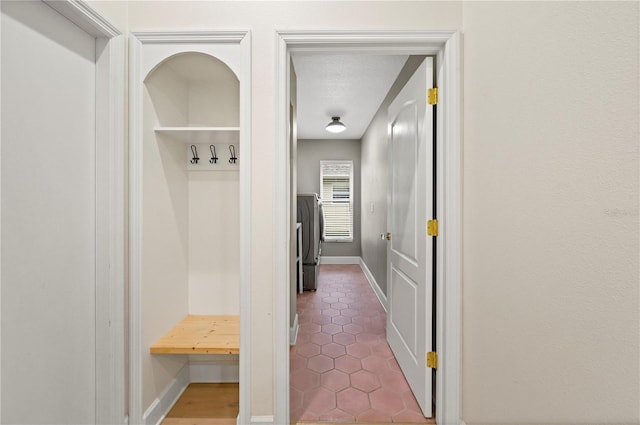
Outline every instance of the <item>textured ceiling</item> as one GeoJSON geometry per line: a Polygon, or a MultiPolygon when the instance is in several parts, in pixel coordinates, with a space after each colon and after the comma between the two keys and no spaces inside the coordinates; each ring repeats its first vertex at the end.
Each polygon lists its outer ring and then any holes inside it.
{"type": "Polygon", "coordinates": [[[297,114],[298,139],[360,139],[409,56],[394,55],[334,54],[332,55],[293,55],[293,62],[297,77],[297,99],[298,103],[297,114]],[[348,127],[345,132],[337,134],[328,133],[324,128],[331,120],[331,116],[340,116],[342,122],[348,127]]]}

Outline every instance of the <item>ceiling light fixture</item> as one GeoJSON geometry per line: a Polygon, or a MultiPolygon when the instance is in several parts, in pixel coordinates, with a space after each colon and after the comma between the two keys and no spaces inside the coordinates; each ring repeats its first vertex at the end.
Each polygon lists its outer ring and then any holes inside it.
{"type": "Polygon", "coordinates": [[[346,130],[346,126],[340,121],[340,117],[334,116],[333,118],[332,116],[332,121],[326,126],[326,130],[333,133],[340,133],[346,130]]]}

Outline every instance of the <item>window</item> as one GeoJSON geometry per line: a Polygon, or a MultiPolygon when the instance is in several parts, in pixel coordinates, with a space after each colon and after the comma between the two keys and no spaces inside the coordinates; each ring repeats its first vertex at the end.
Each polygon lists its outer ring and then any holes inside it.
{"type": "Polygon", "coordinates": [[[341,242],[351,242],[353,239],[353,161],[320,161],[320,174],[321,198],[324,215],[324,236],[326,241],[341,242]]]}

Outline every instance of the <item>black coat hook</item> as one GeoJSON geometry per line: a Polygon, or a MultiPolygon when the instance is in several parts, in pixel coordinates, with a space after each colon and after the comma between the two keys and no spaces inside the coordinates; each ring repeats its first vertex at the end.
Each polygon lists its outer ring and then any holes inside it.
{"type": "Polygon", "coordinates": [[[210,145],[211,157],[210,161],[209,159],[210,164],[214,164],[217,163],[218,158],[216,153],[216,149],[214,145],[210,145]]]}
{"type": "Polygon", "coordinates": [[[197,148],[195,145],[191,145],[192,158],[190,161],[191,164],[197,164],[200,158],[198,157],[197,148]]]}
{"type": "Polygon", "coordinates": [[[229,148],[231,156],[229,160],[230,165],[231,164],[235,164],[237,160],[236,153],[234,145],[230,145],[229,148]]]}
{"type": "Polygon", "coordinates": [[[197,164],[200,159],[199,157],[198,159],[198,148],[195,146],[197,145],[191,145],[191,155],[194,157],[190,159],[192,164],[197,164]]]}

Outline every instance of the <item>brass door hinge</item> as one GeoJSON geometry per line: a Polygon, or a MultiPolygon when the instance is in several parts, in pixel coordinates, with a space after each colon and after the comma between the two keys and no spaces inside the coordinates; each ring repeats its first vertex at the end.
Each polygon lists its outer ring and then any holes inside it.
{"type": "Polygon", "coordinates": [[[431,219],[433,220],[428,220],[427,225],[427,234],[430,236],[438,236],[438,220],[436,219],[431,219]]]}
{"type": "Polygon", "coordinates": [[[436,105],[438,102],[438,88],[432,88],[428,90],[428,95],[427,97],[429,106],[430,105],[436,105]]]}
{"type": "Polygon", "coordinates": [[[438,364],[438,357],[436,352],[430,352],[426,354],[426,366],[430,368],[435,369],[437,370],[438,364]]]}

